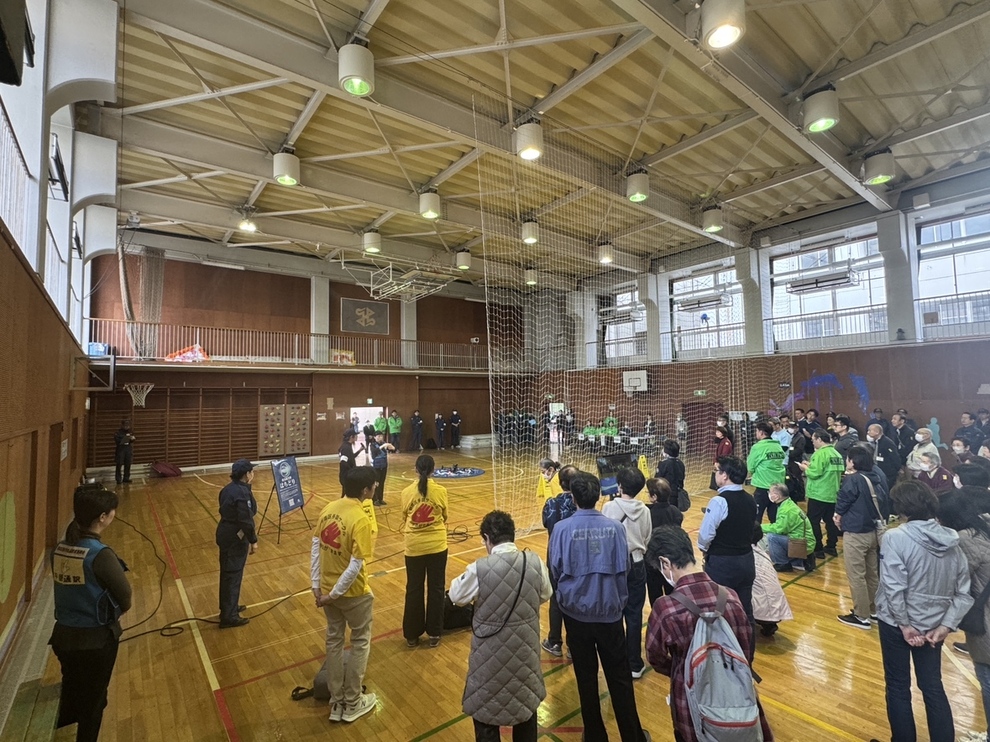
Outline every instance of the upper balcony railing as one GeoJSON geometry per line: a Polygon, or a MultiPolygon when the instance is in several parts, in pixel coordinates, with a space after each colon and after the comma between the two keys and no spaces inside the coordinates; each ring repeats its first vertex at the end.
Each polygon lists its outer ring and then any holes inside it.
{"type": "Polygon", "coordinates": [[[27,251],[27,198],[29,191],[30,172],[2,100],[0,100],[0,216],[22,251],[27,251]]]}
{"type": "Polygon", "coordinates": [[[827,350],[885,344],[889,340],[886,306],[879,305],[807,314],[793,317],[765,319],[765,331],[773,340],[774,353],[796,353],[819,350],[827,350]]]}
{"type": "Polygon", "coordinates": [[[113,348],[119,360],[169,361],[179,363],[275,364],[340,367],[414,369],[458,371],[488,371],[488,350],[486,345],[397,340],[388,338],[358,337],[135,322],[89,318],[90,354],[101,355],[113,348]]]}
{"type": "Polygon", "coordinates": [[[990,335],[990,291],[976,292],[917,300],[916,303],[922,331],[922,340],[937,340],[990,335]]]}

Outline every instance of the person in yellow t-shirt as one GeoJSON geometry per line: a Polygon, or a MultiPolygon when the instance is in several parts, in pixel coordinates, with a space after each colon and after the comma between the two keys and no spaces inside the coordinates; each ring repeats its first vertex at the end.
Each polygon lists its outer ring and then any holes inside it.
{"type": "Polygon", "coordinates": [[[430,479],[435,467],[434,459],[428,455],[420,455],[415,463],[419,481],[405,488],[401,495],[407,581],[403,617],[403,634],[409,647],[417,646],[424,631],[428,635],[430,647],[439,646],[443,625],[445,574],[448,551],[446,523],[448,519],[448,498],[446,488],[430,479]],[[424,580],[426,587],[426,597],[424,610],[424,580]]]}
{"type": "Polygon", "coordinates": [[[551,459],[542,459],[539,463],[540,475],[537,486],[537,496],[545,501],[563,492],[558,475],[561,465],[551,459]]]}
{"type": "Polygon", "coordinates": [[[311,584],[317,607],[324,610],[327,621],[326,648],[327,683],[330,694],[330,722],[352,722],[375,708],[376,694],[363,692],[363,684],[371,643],[373,595],[368,580],[366,565],[373,553],[372,524],[361,502],[372,497],[378,482],[377,474],[372,467],[356,467],[345,472],[343,497],[330,503],[320,513],[313,536],[311,550],[311,584]],[[351,656],[345,668],[343,653],[346,627],[350,627],[351,656]]]}

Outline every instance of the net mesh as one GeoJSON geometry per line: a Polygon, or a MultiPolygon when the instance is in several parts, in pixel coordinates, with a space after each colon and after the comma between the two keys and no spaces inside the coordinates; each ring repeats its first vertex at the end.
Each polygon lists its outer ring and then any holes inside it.
{"type": "Polygon", "coordinates": [[[124,389],[129,393],[132,399],[132,405],[135,407],[144,407],[147,395],[154,387],[154,383],[130,383],[124,385],[124,389]]]}
{"type": "MultiPolygon", "coordinates": [[[[599,456],[617,454],[645,455],[651,472],[656,468],[663,438],[680,438],[688,473],[708,476],[714,451],[714,428],[717,415],[729,412],[736,434],[738,454],[745,455],[757,417],[790,407],[791,363],[786,356],[718,360],[718,343],[692,341],[706,360],[661,363],[682,353],[676,331],[661,332],[670,325],[669,277],[649,274],[649,257],[660,257],[686,239],[677,229],[625,198],[625,180],[630,158],[606,150],[543,119],[544,152],[534,163],[512,156],[484,155],[478,162],[478,204],[485,224],[483,248],[489,329],[495,507],[511,512],[520,530],[542,527],[538,461],[545,457],[597,473],[599,456]],[[531,246],[521,240],[522,224],[537,221],[540,240],[531,246]],[[614,254],[612,264],[599,263],[601,245],[614,254]],[[629,378],[630,371],[640,371],[638,385],[629,378]]],[[[478,96],[474,99],[478,138],[512,152],[511,128],[505,124],[505,102],[478,96]]],[[[651,200],[675,194],[651,176],[651,200]]]]}

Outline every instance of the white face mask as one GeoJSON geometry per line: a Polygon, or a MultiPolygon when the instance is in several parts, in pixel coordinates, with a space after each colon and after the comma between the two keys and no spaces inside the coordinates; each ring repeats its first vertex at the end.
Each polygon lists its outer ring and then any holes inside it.
{"type": "Polygon", "coordinates": [[[916,441],[921,442],[925,441],[926,439],[923,435],[919,434],[914,435],[916,441]]]}
{"type": "Polygon", "coordinates": [[[877,437],[871,435],[867,435],[867,440],[870,442],[875,442],[877,441],[877,437]]]}
{"type": "Polygon", "coordinates": [[[920,468],[922,469],[920,470],[927,472],[932,471],[933,467],[933,465],[929,464],[921,464],[920,468]]]}
{"type": "Polygon", "coordinates": [[[671,572],[669,575],[668,573],[664,571],[662,564],[661,563],[660,572],[662,577],[671,585],[675,585],[675,581],[671,572]]]}
{"type": "Polygon", "coordinates": [[[953,452],[956,454],[962,454],[965,450],[963,446],[953,446],[953,452]]]}
{"type": "Polygon", "coordinates": [[[956,489],[961,489],[963,485],[962,484],[958,476],[953,477],[953,483],[956,489]]]}

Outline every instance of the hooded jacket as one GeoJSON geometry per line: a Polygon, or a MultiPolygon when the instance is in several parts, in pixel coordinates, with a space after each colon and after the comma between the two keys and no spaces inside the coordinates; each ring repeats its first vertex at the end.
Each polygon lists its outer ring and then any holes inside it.
{"type": "Polygon", "coordinates": [[[886,522],[890,511],[888,489],[886,479],[881,470],[876,469],[870,471],[850,473],[845,476],[837,496],[835,513],[842,517],[841,529],[845,533],[868,533],[875,530],[877,519],[886,522]],[[866,478],[872,483],[880,508],[878,515],[866,478]]]}
{"type": "Polygon", "coordinates": [[[625,529],[628,548],[633,563],[642,561],[652,533],[652,519],[648,508],[641,500],[617,498],[604,505],[602,512],[605,516],[620,522],[625,529]]]}
{"type": "Polygon", "coordinates": [[[966,558],[960,546],[958,533],[933,519],[911,521],[887,533],[880,544],[880,579],[876,597],[877,615],[881,621],[894,626],[910,626],[924,633],[942,626],[955,630],[973,602],[970,592],[970,576],[966,558]]]}

